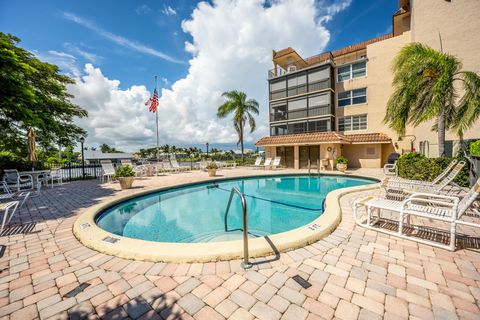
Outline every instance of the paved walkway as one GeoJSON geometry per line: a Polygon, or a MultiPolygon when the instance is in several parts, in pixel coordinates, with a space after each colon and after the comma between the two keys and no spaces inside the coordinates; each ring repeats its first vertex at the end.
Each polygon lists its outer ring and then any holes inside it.
{"type": "MultiPolygon", "coordinates": [[[[0,238],[1,251],[0,266],[0,319],[193,319],[312,319],[434,319],[480,319],[480,254],[478,249],[472,248],[457,251],[453,253],[359,228],[353,223],[351,203],[360,194],[351,194],[341,198],[343,217],[341,224],[330,236],[314,244],[281,255],[255,259],[255,270],[244,272],[240,267],[240,260],[213,263],[175,264],[155,263],[126,260],[98,253],[81,245],[72,234],[72,224],[85,208],[111,196],[152,187],[206,179],[206,173],[194,172],[137,180],[135,190],[120,191],[118,184],[100,184],[96,181],[73,182],[53,189],[44,190],[41,197],[32,198],[17,217],[18,226],[10,227],[0,238]],[[308,290],[300,287],[291,277],[298,274],[313,284],[308,290]],[[66,295],[81,284],[88,284],[87,288],[73,297],[66,295]]],[[[224,176],[232,176],[259,173],[249,169],[221,170],[224,176]]],[[[361,170],[359,174],[379,176],[379,170],[361,170]]],[[[478,235],[471,230],[466,230],[475,245],[478,235]]]]}

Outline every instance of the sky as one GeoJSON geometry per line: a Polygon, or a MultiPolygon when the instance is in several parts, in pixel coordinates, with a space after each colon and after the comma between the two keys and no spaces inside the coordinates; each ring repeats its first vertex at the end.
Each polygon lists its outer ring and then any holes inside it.
{"type": "Polygon", "coordinates": [[[271,51],[291,46],[305,57],[340,48],[391,32],[392,15],[398,6],[396,0],[269,0],[163,1],[95,1],[31,0],[15,1],[0,0],[0,32],[10,33],[22,39],[20,46],[34,53],[40,59],[58,65],[62,71],[75,79],[76,83],[66,89],[75,96],[72,101],[89,112],[88,118],[75,121],[88,132],[86,146],[95,147],[104,142],[124,151],[135,151],[143,147],[154,147],[156,143],[155,117],[144,104],[152,94],[155,85],[154,76],[158,76],[160,143],[181,146],[202,146],[208,141],[212,147],[224,149],[236,148],[237,137],[229,118],[218,120],[215,112],[222,101],[221,93],[230,90],[241,90],[260,103],[260,114],[257,118],[257,130],[245,136],[247,146],[252,147],[259,138],[268,134],[268,98],[267,71],[272,68],[271,51]]]}

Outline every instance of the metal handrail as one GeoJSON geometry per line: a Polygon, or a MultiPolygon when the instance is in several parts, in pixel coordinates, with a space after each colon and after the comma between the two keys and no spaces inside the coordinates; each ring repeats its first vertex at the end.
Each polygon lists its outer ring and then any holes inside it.
{"type": "Polygon", "coordinates": [[[248,232],[247,213],[246,200],[244,195],[234,186],[231,191],[227,207],[225,212],[224,219],[225,232],[229,231],[228,230],[227,221],[228,223],[228,214],[234,194],[237,193],[240,197],[242,205],[243,230],[244,257],[243,261],[241,264],[242,268],[247,269],[251,268],[252,264],[249,262],[248,241],[248,232]]]}
{"type": "Polygon", "coordinates": [[[317,174],[320,178],[320,159],[317,159],[317,174]]]}
{"type": "Polygon", "coordinates": [[[309,158],[308,161],[308,174],[310,177],[311,173],[311,171],[310,173],[311,169],[311,162],[309,158]]]}

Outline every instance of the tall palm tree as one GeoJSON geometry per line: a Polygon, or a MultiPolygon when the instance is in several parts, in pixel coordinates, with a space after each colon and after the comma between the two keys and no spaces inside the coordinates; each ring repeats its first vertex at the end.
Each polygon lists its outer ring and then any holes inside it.
{"type": "Polygon", "coordinates": [[[234,90],[232,91],[225,92],[221,95],[227,99],[222,105],[218,107],[217,116],[219,118],[224,118],[231,113],[233,113],[233,121],[234,127],[238,135],[238,140],[237,145],[241,144],[242,162],[244,159],[244,128],[247,120],[250,128],[250,134],[254,131],[256,127],[254,116],[259,114],[259,105],[257,101],[253,99],[247,99],[247,95],[243,92],[234,90]]]}
{"type": "Polygon", "coordinates": [[[387,109],[384,121],[399,134],[405,134],[405,129],[407,125],[417,126],[424,122],[435,119],[437,123],[431,128],[438,133],[439,156],[445,156],[445,130],[453,129],[461,138],[465,131],[477,120],[480,114],[480,76],[473,72],[461,71],[462,66],[460,61],[455,56],[435,50],[425,45],[418,43],[412,43],[403,47],[394,60],[393,65],[394,77],[393,81],[394,91],[387,104],[387,109]]]}

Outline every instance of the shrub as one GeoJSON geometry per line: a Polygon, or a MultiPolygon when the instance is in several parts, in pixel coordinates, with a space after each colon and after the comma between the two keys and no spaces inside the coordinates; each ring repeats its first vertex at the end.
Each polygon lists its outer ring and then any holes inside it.
{"type": "Polygon", "coordinates": [[[209,162],[206,167],[206,169],[210,170],[211,169],[218,169],[218,167],[216,163],[214,162],[209,162]]]}
{"type": "MultiPolygon", "coordinates": [[[[421,154],[417,153],[409,153],[400,156],[397,162],[398,173],[400,177],[408,179],[427,181],[431,181],[443,171],[454,158],[447,157],[437,158],[428,158],[421,154]]],[[[468,165],[466,165],[456,178],[454,182],[461,186],[468,186],[468,165]]],[[[459,157],[456,159],[465,161],[467,160],[463,158],[459,157]]]]}
{"type": "Polygon", "coordinates": [[[29,161],[10,152],[6,151],[0,151],[0,180],[3,175],[3,169],[16,169],[19,171],[27,171],[31,170],[33,166],[37,169],[44,169],[45,167],[43,163],[37,160],[34,165],[31,161],[29,161]]]}
{"type": "Polygon", "coordinates": [[[135,173],[132,167],[128,165],[120,165],[115,171],[115,179],[121,177],[130,177],[135,176],[135,173]]]}
{"type": "Polygon", "coordinates": [[[470,143],[470,154],[473,155],[480,156],[480,140],[477,140],[477,141],[470,143]]]}
{"type": "Polygon", "coordinates": [[[338,156],[336,159],[336,164],[348,164],[348,159],[345,157],[341,155],[342,156],[338,156]]]}

